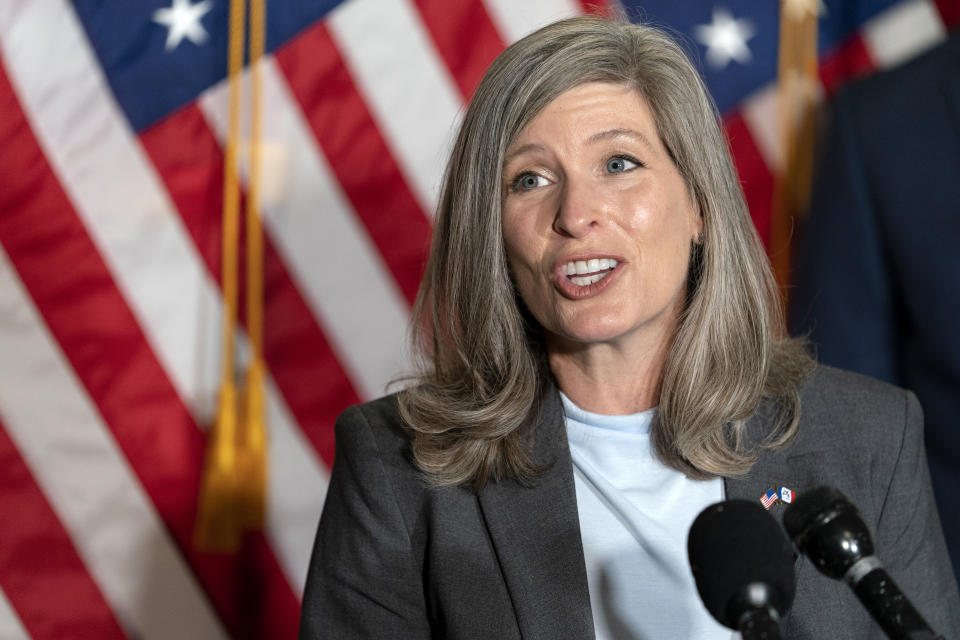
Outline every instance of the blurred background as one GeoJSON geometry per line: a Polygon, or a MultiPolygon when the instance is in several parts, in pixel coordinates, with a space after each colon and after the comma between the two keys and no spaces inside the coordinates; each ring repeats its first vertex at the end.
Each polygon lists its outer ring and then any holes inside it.
{"type": "MultiPolygon", "coordinates": [[[[294,638],[308,560],[334,454],[333,421],[345,407],[382,395],[393,378],[407,371],[406,321],[425,260],[444,160],[467,102],[490,61],[506,46],[545,23],[567,16],[623,10],[629,18],[671,28],[694,57],[718,105],[754,222],[777,268],[797,330],[823,341],[823,360],[856,368],[856,354],[827,351],[831,339],[843,347],[865,332],[856,312],[838,319],[839,339],[817,317],[817,303],[832,309],[868,289],[890,304],[884,309],[859,309],[873,319],[888,311],[899,329],[914,323],[892,299],[912,282],[898,276],[890,294],[876,274],[890,274],[888,241],[866,256],[844,250],[879,234],[867,228],[869,186],[827,205],[854,178],[873,184],[847,145],[814,141],[843,139],[842,122],[858,123],[886,100],[879,89],[858,93],[861,80],[947,46],[960,17],[960,0],[783,0],[650,0],[614,4],[593,0],[267,0],[260,86],[252,88],[246,72],[233,83],[244,116],[231,134],[228,67],[230,0],[0,0],[0,638],[294,638]],[[266,492],[263,522],[245,525],[238,546],[198,544],[198,505],[222,382],[225,287],[237,286],[239,329],[234,347],[237,378],[259,354],[265,366],[266,492]],[[227,148],[238,150],[240,206],[251,192],[262,214],[263,252],[253,265],[263,286],[263,300],[247,311],[245,223],[240,220],[238,269],[225,274],[223,242],[227,148]],[[836,220],[852,209],[862,212],[848,225],[804,223],[820,207],[836,220]],[[844,121],[828,114],[838,90],[852,105],[844,121]],[[828,250],[874,264],[868,272],[835,259],[828,250]],[[262,103],[261,132],[250,126],[250,104],[262,103]],[[808,79],[777,100],[792,72],[808,79]],[[249,337],[250,313],[262,313],[262,330],[249,337]],[[846,288],[819,294],[837,273],[846,288]],[[259,173],[249,170],[254,148],[262,159],[259,173]]],[[[953,105],[953,122],[933,129],[941,155],[919,155],[888,139],[883,145],[919,173],[950,171],[933,186],[960,184],[960,54],[913,85],[899,74],[889,91],[913,110],[877,127],[895,127],[905,119],[933,123],[923,109],[942,99],[953,105]]],[[[882,344],[900,355],[910,338],[889,330],[880,342],[866,342],[866,372],[914,387],[897,361],[872,369],[882,344]]],[[[930,229],[955,250],[960,216],[956,197],[930,229]]],[[[922,310],[960,294],[958,285],[917,303],[922,310]]],[[[955,332],[939,337],[957,350],[955,332]]],[[[937,440],[937,452],[950,450],[948,438],[937,440]]]]}

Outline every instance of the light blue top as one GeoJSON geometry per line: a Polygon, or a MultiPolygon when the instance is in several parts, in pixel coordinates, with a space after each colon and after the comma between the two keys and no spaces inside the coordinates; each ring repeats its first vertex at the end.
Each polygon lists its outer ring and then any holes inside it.
{"type": "Polygon", "coordinates": [[[729,640],[740,636],[716,622],[705,609],[698,595],[687,558],[687,534],[694,519],[707,506],[724,499],[722,479],[695,481],[659,461],[652,450],[650,431],[655,409],[631,415],[601,415],[582,410],[561,393],[574,469],[577,502],[592,611],[597,640],[653,640],[662,639],[729,640]]]}

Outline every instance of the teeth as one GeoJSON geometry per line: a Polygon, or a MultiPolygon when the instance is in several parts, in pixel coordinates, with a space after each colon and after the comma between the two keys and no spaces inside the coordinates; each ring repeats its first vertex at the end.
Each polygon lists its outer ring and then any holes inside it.
{"type": "Polygon", "coordinates": [[[607,276],[608,274],[605,272],[586,276],[580,276],[572,277],[571,280],[573,283],[579,286],[585,286],[590,285],[597,282],[607,276]]]}
{"type": "Polygon", "coordinates": [[[603,258],[599,259],[591,259],[587,261],[571,261],[563,265],[561,271],[564,276],[594,274],[616,268],[618,261],[614,259],[603,258]]]}

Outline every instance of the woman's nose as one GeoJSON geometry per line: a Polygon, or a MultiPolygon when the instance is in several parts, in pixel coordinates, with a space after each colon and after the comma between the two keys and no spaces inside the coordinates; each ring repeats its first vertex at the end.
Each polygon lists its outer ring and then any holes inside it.
{"type": "Polygon", "coordinates": [[[572,180],[568,179],[562,191],[554,223],[554,231],[572,237],[582,237],[598,226],[602,217],[602,210],[603,204],[600,196],[587,180],[572,180]]]}

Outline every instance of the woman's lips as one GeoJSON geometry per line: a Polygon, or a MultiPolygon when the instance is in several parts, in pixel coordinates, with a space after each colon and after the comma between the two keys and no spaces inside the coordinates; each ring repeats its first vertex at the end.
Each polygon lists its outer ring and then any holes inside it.
{"type": "Polygon", "coordinates": [[[624,263],[621,258],[610,256],[579,256],[571,258],[566,258],[557,262],[554,268],[554,283],[561,294],[570,299],[582,299],[597,295],[609,286],[617,277],[621,271],[624,263]]]}

